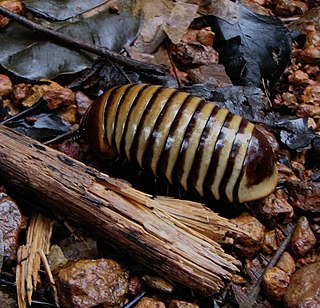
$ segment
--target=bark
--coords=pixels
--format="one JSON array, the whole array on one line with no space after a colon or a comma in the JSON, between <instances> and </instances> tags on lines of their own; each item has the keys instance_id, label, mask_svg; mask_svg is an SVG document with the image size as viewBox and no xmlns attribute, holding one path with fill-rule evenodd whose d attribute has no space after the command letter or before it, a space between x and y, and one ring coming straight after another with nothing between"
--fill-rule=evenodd
<instances>
[{"instance_id":1,"label":"bark","mask_svg":"<svg viewBox=\"0 0 320 308\"><path fill-rule=\"evenodd\" d=\"M199 230L209 229L216 230L220 237L228 231L237 232L236 227L228 220L219 216L198 203L162 197L156 198L136 190L129 186L126 182L111 178L61 153L0 125L0 178L14 193L17 197L31 200L34 205L40 206L48 213L52 212L61 217L79 224L84 227L101 236L112 240L141 263L168 279L181 283L202 294L210 295L222 288L225 281L231 278L233 272L237 270L236 266L237 262L233 257L225 253L217 242L213 241L214 236L208 236ZM196 212L196 218L193 223L201 222L201 228L192 228L192 212ZM203 225L205 220L208 224L205 229ZM170 204L174 210L170 214Z\"/></svg>"}]
</instances>

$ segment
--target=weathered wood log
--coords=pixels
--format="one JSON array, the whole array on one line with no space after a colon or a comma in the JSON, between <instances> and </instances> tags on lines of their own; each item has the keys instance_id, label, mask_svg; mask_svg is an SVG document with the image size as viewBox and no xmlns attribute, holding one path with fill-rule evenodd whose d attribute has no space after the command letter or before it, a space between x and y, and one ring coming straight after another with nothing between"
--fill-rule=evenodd
<instances>
[{"instance_id":1,"label":"weathered wood log","mask_svg":"<svg viewBox=\"0 0 320 308\"><path fill-rule=\"evenodd\" d=\"M162 197L156 198L136 190L124 181L114 179L67 156L40 143L0 125L0 178L20 198L28 199L47 210L79 224L104 237L109 238L120 245L141 263L169 279L176 281L189 287L198 292L208 295L220 290L236 270L237 261L231 256L225 253L220 246L214 239L224 236L227 231L238 232L237 228L228 220L219 216L198 203ZM199 221L200 226L192 228L192 213L196 214L193 224ZM204 231L211 229L211 234Z\"/></svg>"}]
</instances>

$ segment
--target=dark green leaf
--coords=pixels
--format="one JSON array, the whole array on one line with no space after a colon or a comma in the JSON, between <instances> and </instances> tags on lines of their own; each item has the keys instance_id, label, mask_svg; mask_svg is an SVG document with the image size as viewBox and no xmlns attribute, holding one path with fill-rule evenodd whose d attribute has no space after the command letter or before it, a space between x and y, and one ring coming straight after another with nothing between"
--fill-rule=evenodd
<instances>
[{"instance_id":1,"label":"dark green leaf","mask_svg":"<svg viewBox=\"0 0 320 308\"><path fill-rule=\"evenodd\" d=\"M231 24L219 18L215 17L210 19L210 24L216 35L215 40L215 48L219 53L221 63L225 66L228 75L234 84L239 85L252 85L259 86L262 78L266 79L273 83L280 77L290 60L291 50L292 47L290 33L279 19L273 16L268 16L257 14L240 5L240 17L237 23Z\"/></svg>"},{"instance_id":2,"label":"dark green leaf","mask_svg":"<svg viewBox=\"0 0 320 308\"><path fill-rule=\"evenodd\" d=\"M34 0L26 0L22 2L24 2L27 8L32 10L32 11L37 13L42 16L47 17L58 20L65 20L75 16L83 13L105 2L110 2L103 0L87 0L83 1L75 0L48 0L44 1Z\"/></svg>"},{"instance_id":3,"label":"dark green leaf","mask_svg":"<svg viewBox=\"0 0 320 308\"><path fill-rule=\"evenodd\" d=\"M41 113L33 116L32 118L36 120L33 124L29 124L22 119L9 124L7 125L13 128L17 131L32 138L40 141L44 141L54 137L61 134L68 132L70 128L70 124L62 120L54 114Z\"/></svg>"},{"instance_id":4,"label":"dark green leaf","mask_svg":"<svg viewBox=\"0 0 320 308\"><path fill-rule=\"evenodd\" d=\"M45 40L38 35L25 28L14 23L12 23L0 32L0 62L3 67L18 76L33 80L44 78L52 79L62 74L76 73L92 66L97 56L78 50L74 50ZM106 47L114 51L120 51L126 45L131 43L136 37L140 28L141 16L132 14L131 0L123 0L119 5L119 11L117 14L105 10L89 17L75 21L76 22L51 23L50 27L69 36L97 46Z\"/></svg>"}]
</instances>

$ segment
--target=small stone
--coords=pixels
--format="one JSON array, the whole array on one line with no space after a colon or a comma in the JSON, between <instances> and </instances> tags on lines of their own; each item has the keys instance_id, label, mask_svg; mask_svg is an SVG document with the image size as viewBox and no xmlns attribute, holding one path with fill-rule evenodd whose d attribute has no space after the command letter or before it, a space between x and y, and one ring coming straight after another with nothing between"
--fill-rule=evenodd
<instances>
[{"instance_id":1,"label":"small stone","mask_svg":"<svg viewBox=\"0 0 320 308\"><path fill-rule=\"evenodd\" d=\"M301 14L307 11L309 6L305 3L301 1L297 0L279 0L274 2L276 3L275 7L275 13L280 16L291 16L297 14Z\"/></svg>"},{"instance_id":2,"label":"small stone","mask_svg":"<svg viewBox=\"0 0 320 308\"><path fill-rule=\"evenodd\" d=\"M302 95L301 96L302 101L308 104L313 104L311 103L315 104L311 106L316 107L318 103L319 105L320 99L320 85L318 82L317 84L309 85L306 87L305 88Z\"/></svg>"},{"instance_id":3,"label":"small stone","mask_svg":"<svg viewBox=\"0 0 320 308\"><path fill-rule=\"evenodd\" d=\"M161 277L148 275L144 275L142 278L149 287L154 289L162 293L172 293L174 290L174 285Z\"/></svg>"},{"instance_id":4,"label":"small stone","mask_svg":"<svg viewBox=\"0 0 320 308\"><path fill-rule=\"evenodd\" d=\"M292 236L291 241L291 248L294 253L298 256L303 256L316 245L316 238L313 232L312 231L308 221L306 217L303 216L298 219L295 230Z\"/></svg>"},{"instance_id":5,"label":"small stone","mask_svg":"<svg viewBox=\"0 0 320 308\"><path fill-rule=\"evenodd\" d=\"M67 106L75 104L76 97L74 92L73 91L58 84L54 82L52 82L48 85L44 85L44 90L43 99L47 101L49 110L50 109L55 109L60 107L61 106Z\"/></svg>"},{"instance_id":6,"label":"small stone","mask_svg":"<svg viewBox=\"0 0 320 308\"><path fill-rule=\"evenodd\" d=\"M129 278L129 282L128 293L133 296L137 296L143 289L144 287L144 283L140 276L130 276Z\"/></svg>"},{"instance_id":7,"label":"small stone","mask_svg":"<svg viewBox=\"0 0 320 308\"><path fill-rule=\"evenodd\" d=\"M56 280L60 305L67 308L76 307L92 307L101 304L107 307L110 306L114 307L123 305L125 301L125 296L128 290L128 273L116 262L110 259L99 259L97 260L80 260L75 262L67 267L60 270Z\"/></svg>"},{"instance_id":8,"label":"small stone","mask_svg":"<svg viewBox=\"0 0 320 308\"><path fill-rule=\"evenodd\" d=\"M287 307L320 307L320 262L307 265L295 272L291 278L291 281L285 293L284 298L285 303Z\"/></svg>"},{"instance_id":9,"label":"small stone","mask_svg":"<svg viewBox=\"0 0 320 308\"><path fill-rule=\"evenodd\" d=\"M275 230L272 230L265 232L265 234L262 249L264 253L269 254L273 254L279 247L277 240L276 232Z\"/></svg>"},{"instance_id":10,"label":"small stone","mask_svg":"<svg viewBox=\"0 0 320 308\"><path fill-rule=\"evenodd\" d=\"M305 28L306 36L306 42L304 48L300 54L298 55L300 60L304 62L307 62L317 64L320 58L320 34L319 30L317 30L315 25L309 25Z\"/></svg>"},{"instance_id":11,"label":"small stone","mask_svg":"<svg viewBox=\"0 0 320 308\"><path fill-rule=\"evenodd\" d=\"M200 307L196 304L191 303L184 301L177 300L173 299L175 300L170 300L168 307L169 308L198 308Z\"/></svg>"},{"instance_id":12,"label":"small stone","mask_svg":"<svg viewBox=\"0 0 320 308\"><path fill-rule=\"evenodd\" d=\"M286 196L279 190L274 193L263 199L254 210L254 211L261 220L265 221L270 227L274 227L277 222L281 221L282 223L286 222L290 222L294 214L293 209L289 202L286 200Z\"/></svg>"},{"instance_id":13,"label":"small stone","mask_svg":"<svg viewBox=\"0 0 320 308\"><path fill-rule=\"evenodd\" d=\"M0 187L0 230L2 235L4 247L3 251L4 253L3 257L9 261L15 261L16 259L17 249L19 245L18 240L19 234L21 230L26 228L26 220L20 211L17 205L14 201L5 191L3 187Z\"/></svg>"},{"instance_id":14,"label":"small stone","mask_svg":"<svg viewBox=\"0 0 320 308\"><path fill-rule=\"evenodd\" d=\"M0 75L0 96L3 97L7 96L11 91L12 93L13 86L11 81L9 77L5 75L1 74Z\"/></svg>"},{"instance_id":15,"label":"small stone","mask_svg":"<svg viewBox=\"0 0 320 308\"><path fill-rule=\"evenodd\" d=\"M152 298L147 297L143 297L139 303L134 307L137 308L164 308L166 307L164 303L160 301L156 300Z\"/></svg>"},{"instance_id":16,"label":"small stone","mask_svg":"<svg viewBox=\"0 0 320 308\"><path fill-rule=\"evenodd\" d=\"M19 83L20 84L15 84L13 87L13 101L15 105L15 106L19 106L24 99L28 96L31 95L32 90L32 86L31 84Z\"/></svg>"},{"instance_id":17,"label":"small stone","mask_svg":"<svg viewBox=\"0 0 320 308\"><path fill-rule=\"evenodd\" d=\"M59 244L62 250L64 255L69 261L73 261L81 259L92 259L97 257L98 255L97 241L94 239L87 237L80 240L75 239L73 236L63 239Z\"/></svg>"},{"instance_id":18,"label":"small stone","mask_svg":"<svg viewBox=\"0 0 320 308\"><path fill-rule=\"evenodd\" d=\"M203 45L206 46L213 46L213 45L215 34L216 33L212 32L210 27L206 27L206 28L201 29L198 33L196 37L197 41Z\"/></svg>"},{"instance_id":19,"label":"small stone","mask_svg":"<svg viewBox=\"0 0 320 308\"><path fill-rule=\"evenodd\" d=\"M305 182L292 180L287 182L286 186L289 192L290 199L289 201L293 208L301 211L306 214L313 214L320 215L320 182Z\"/></svg>"},{"instance_id":20,"label":"small stone","mask_svg":"<svg viewBox=\"0 0 320 308\"><path fill-rule=\"evenodd\" d=\"M0 1L0 5L10 11L17 14L21 15L23 11L23 6L21 2L22 1L16 0L2 0L4 1ZM2 15L0 15L0 28L2 28L6 26L10 21L10 19Z\"/></svg>"},{"instance_id":21,"label":"small stone","mask_svg":"<svg viewBox=\"0 0 320 308\"><path fill-rule=\"evenodd\" d=\"M302 83L308 83L309 79L309 78L308 74L301 70L298 70L292 73L292 74L288 76L288 81L292 84L297 83L301 84Z\"/></svg>"},{"instance_id":22,"label":"small stone","mask_svg":"<svg viewBox=\"0 0 320 308\"><path fill-rule=\"evenodd\" d=\"M292 276L296 269L295 262L291 255L287 252L284 252L279 260L276 265L276 266L284 271L289 275L287 276Z\"/></svg>"},{"instance_id":23,"label":"small stone","mask_svg":"<svg viewBox=\"0 0 320 308\"><path fill-rule=\"evenodd\" d=\"M262 283L264 291L267 297L272 300L276 301L280 301L282 298L289 284L290 280L290 278L288 274L284 271L277 267L274 267L267 269L264 275L263 276L263 281Z\"/></svg>"},{"instance_id":24,"label":"small stone","mask_svg":"<svg viewBox=\"0 0 320 308\"><path fill-rule=\"evenodd\" d=\"M67 106L75 104L75 99L76 97L74 92L62 86L57 83L52 81L42 80L44 82L48 82L40 85L33 85L28 94L21 103L25 107L31 107L36 103L42 98L47 101L48 107L50 109L56 109L62 106Z\"/></svg>"},{"instance_id":25,"label":"small stone","mask_svg":"<svg viewBox=\"0 0 320 308\"><path fill-rule=\"evenodd\" d=\"M47 257L50 268L52 272L55 272L61 268L65 265L66 265L68 261L65 257L61 249L58 245L52 245L50 249L50 251Z\"/></svg>"},{"instance_id":26,"label":"small stone","mask_svg":"<svg viewBox=\"0 0 320 308\"><path fill-rule=\"evenodd\" d=\"M236 224L238 228L247 232L250 236L243 235L236 239L234 247L239 255L249 258L253 258L257 252L261 249L264 237L265 228L257 219L246 212L244 212L236 218L230 220Z\"/></svg>"}]
</instances>

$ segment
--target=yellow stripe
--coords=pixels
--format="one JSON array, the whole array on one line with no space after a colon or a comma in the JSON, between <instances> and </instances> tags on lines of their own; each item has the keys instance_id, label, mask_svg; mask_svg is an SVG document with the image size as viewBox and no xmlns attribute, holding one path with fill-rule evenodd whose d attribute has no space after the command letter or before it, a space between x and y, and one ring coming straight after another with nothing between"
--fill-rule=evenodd
<instances>
[{"instance_id":1,"label":"yellow stripe","mask_svg":"<svg viewBox=\"0 0 320 308\"><path fill-rule=\"evenodd\" d=\"M243 132L242 133L238 133L234 142L241 143L236 156L234 166L228 182L225 189L226 195L228 200L231 202L233 201L233 195L234 187L237 181L239 176L242 169L243 163L247 152L249 141L251 137L254 126L253 124L248 122L248 123Z\"/></svg>"},{"instance_id":2,"label":"yellow stripe","mask_svg":"<svg viewBox=\"0 0 320 308\"><path fill-rule=\"evenodd\" d=\"M140 89L141 89L145 86L143 85L135 85L126 92L120 106L117 107L119 108L118 113L117 122L115 128L115 142L118 152L119 154L120 152L120 147L122 138L127 120L128 114L132 104L138 93Z\"/></svg>"},{"instance_id":3,"label":"yellow stripe","mask_svg":"<svg viewBox=\"0 0 320 308\"><path fill-rule=\"evenodd\" d=\"M144 111L145 111L146 107L156 91L162 86L149 86L143 90L136 104L132 108L130 116L128 123L128 126L126 134L124 138L125 138L125 151L126 155L129 160L132 160L132 157L130 157L130 153L132 145L132 143L137 133L139 134L141 132L137 132L137 129ZM142 168L140 161L139 163L141 168Z\"/></svg>"},{"instance_id":4,"label":"yellow stripe","mask_svg":"<svg viewBox=\"0 0 320 308\"><path fill-rule=\"evenodd\" d=\"M202 196L205 194L203 189L204 185L204 181L206 177L213 153L216 142L222 126L229 112L225 109L219 109L213 118L213 122L211 126L209 131L208 136L204 141L203 147L204 151L199 170L199 176L197 181L195 187L199 194ZM209 177L210 179L210 174Z\"/></svg>"},{"instance_id":5,"label":"yellow stripe","mask_svg":"<svg viewBox=\"0 0 320 308\"><path fill-rule=\"evenodd\" d=\"M199 143L203 130L212 111L216 107L210 103L206 103L200 111L195 115L197 118L194 124L193 131L189 139L185 154L185 159L182 172L182 177L181 175L180 183L186 191L188 188L188 182L189 174L193 164L194 159Z\"/></svg>"},{"instance_id":6,"label":"yellow stripe","mask_svg":"<svg viewBox=\"0 0 320 308\"><path fill-rule=\"evenodd\" d=\"M110 145L113 146L113 136L115 132L115 117L118 107L119 102L124 92L130 85L131 84L128 84L117 89L113 95L112 98L108 98L108 103L107 101L108 107L108 111L106 115L104 115L105 117L105 122L107 137L107 139ZM111 90L108 91L112 91L112 88Z\"/></svg>"},{"instance_id":7,"label":"yellow stripe","mask_svg":"<svg viewBox=\"0 0 320 308\"><path fill-rule=\"evenodd\" d=\"M220 154L218 158L217 168L216 171L214 181L211 187L211 190L215 198L215 199L220 200L219 187L221 181L225 172L227 165L229 157L233 142L235 138L236 132L237 132L242 119L240 116L234 116L230 122L228 127L224 127L222 128L222 132L225 137L223 138L224 143L221 149Z\"/></svg>"},{"instance_id":8,"label":"yellow stripe","mask_svg":"<svg viewBox=\"0 0 320 308\"><path fill-rule=\"evenodd\" d=\"M157 168L160 157L163 151L164 146L168 136L170 128L176 115L181 107L184 101L189 95L188 93L184 92L177 92L173 100L171 100L166 104L171 104L167 107L166 105L166 113L161 117L161 121L157 131L153 131L156 136L153 136L154 140L153 147L154 147L153 156L151 159L151 168L156 175L157 171Z\"/></svg>"},{"instance_id":9,"label":"yellow stripe","mask_svg":"<svg viewBox=\"0 0 320 308\"><path fill-rule=\"evenodd\" d=\"M166 103L168 99L176 90L174 89L165 89L160 94L156 96L152 102L152 109L146 109L145 112L146 112L144 120L144 125L142 129L139 133L139 137L137 149L138 149L137 156L137 160L140 166L142 166L142 158L148 144L149 139L151 136L156 121L163 107Z\"/></svg>"},{"instance_id":10,"label":"yellow stripe","mask_svg":"<svg viewBox=\"0 0 320 308\"><path fill-rule=\"evenodd\" d=\"M178 125L174 132L173 132L172 136L168 137L171 138L166 141L169 142L170 149L168 155L168 164L165 173L166 177L172 185L173 182L172 175L174 167L179 156L181 146L185 133L187 127L195 111L202 99L198 97L192 97L188 102L188 108L186 108L178 121Z\"/></svg>"}]
</instances>

